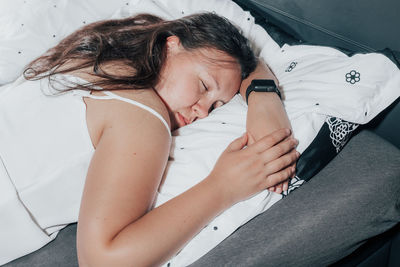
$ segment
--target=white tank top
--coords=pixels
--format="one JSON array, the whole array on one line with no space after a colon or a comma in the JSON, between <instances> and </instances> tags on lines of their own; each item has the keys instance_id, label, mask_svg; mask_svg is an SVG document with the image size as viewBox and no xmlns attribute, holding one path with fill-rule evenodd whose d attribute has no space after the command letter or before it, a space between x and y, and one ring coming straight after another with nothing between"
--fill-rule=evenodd
<instances>
[{"instance_id":1,"label":"white tank top","mask_svg":"<svg viewBox=\"0 0 400 267\"><path fill-rule=\"evenodd\" d=\"M28 244L30 239L39 239L34 232L41 232L45 235L49 236L67 224L77 221L81 197L89 164L94 151L86 123L86 106L82 97L88 97L98 99L117 99L135 105L148 111L161 120L170 135L171 133L168 125L161 115L151 108L140 103L117 95L108 91L104 91L105 96L94 96L84 90L75 90L57 95L48 94L54 91L47 79L35 81L30 81L20 78L15 83L0 91L0 225L0 251L10 246L11 239L16 238L22 229L15 230L16 226L12 221L33 220L20 227L29 232L23 234L25 244L21 244L22 240L15 244L20 248ZM84 80L68 75L61 75L66 79L73 82L81 82ZM28 230L30 226L41 228L37 229ZM10 220L3 220L5 215Z\"/></svg>"}]
</instances>

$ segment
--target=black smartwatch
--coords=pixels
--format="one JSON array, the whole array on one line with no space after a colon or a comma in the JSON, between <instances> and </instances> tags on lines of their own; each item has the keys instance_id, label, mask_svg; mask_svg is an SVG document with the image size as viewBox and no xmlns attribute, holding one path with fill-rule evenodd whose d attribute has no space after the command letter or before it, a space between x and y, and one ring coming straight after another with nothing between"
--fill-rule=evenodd
<instances>
[{"instance_id":1,"label":"black smartwatch","mask_svg":"<svg viewBox=\"0 0 400 267\"><path fill-rule=\"evenodd\" d=\"M274 80L268 79L254 79L256 80L252 80L251 84L249 86L246 91L246 103L248 103L248 98L251 92L255 91L256 92L276 92L279 97L281 100L281 96L280 92L275 83Z\"/></svg>"}]
</instances>

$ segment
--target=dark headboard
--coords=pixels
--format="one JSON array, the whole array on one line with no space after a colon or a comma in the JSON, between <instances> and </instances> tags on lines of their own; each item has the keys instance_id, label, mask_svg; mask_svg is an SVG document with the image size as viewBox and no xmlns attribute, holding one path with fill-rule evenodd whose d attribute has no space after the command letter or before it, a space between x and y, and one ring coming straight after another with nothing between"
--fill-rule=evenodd
<instances>
[{"instance_id":1,"label":"dark headboard","mask_svg":"<svg viewBox=\"0 0 400 267\"><path fill-rule=\"evenodd\" d=\"M394 50L400 51L400 40L399 36L400 18L399 14L400 10L400 0L333 0L250 0L246 0L250 4L254 4L260 9L268 15L268 19L281 25L287 25L295 36L303 40L316 44L340 47L355 51L363 51L370 52L387 48Z\"/></svg>"}]
</instances>

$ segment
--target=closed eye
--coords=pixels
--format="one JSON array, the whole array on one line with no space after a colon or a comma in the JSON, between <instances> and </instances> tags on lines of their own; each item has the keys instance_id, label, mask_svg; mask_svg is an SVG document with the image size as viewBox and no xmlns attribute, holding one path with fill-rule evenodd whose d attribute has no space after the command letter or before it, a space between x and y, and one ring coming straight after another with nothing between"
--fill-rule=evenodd
<instances>
[{"instance_id":1,"label":"closed eye","mask_svg":"<svg viewBox=\"0 0 400 267\"><path fill-rule=\"evenodd\" d=\"M203 81L201 81L203 86L206 92L207 90L208 92L208 88Z\"/></svg>"}]
</instances>

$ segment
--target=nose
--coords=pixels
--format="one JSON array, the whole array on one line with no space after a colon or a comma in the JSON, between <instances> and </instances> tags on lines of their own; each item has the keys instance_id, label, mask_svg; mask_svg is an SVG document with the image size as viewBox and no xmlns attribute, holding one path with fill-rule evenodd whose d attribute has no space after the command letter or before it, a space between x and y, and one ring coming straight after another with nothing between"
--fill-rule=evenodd
<instances>
[{"instance_id":1,"label":"nose","mask_svg":"<svg viewBox=\"0 0 400 267\"><path fill-rule=\"evenodd\" d=\"M193 110L196 116L196 117L201 119L207 117L211 109L211 104L209 103L202 103L198 102L193 106Z\"/></svg>"}]
</instances>

